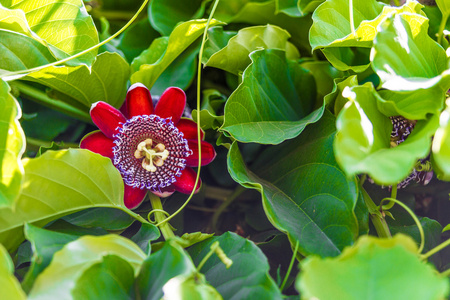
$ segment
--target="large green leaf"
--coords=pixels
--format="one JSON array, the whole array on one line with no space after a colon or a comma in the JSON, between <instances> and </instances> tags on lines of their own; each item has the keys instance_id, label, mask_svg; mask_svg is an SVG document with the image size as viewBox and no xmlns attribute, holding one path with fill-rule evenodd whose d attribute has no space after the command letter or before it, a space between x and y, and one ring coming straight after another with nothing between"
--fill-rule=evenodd
<instances>
[{"instance_id":1,"label":"large green leaf","mask_svg":"<svg viewBox=\"0 0 450 300\"><path fill-rule=\"evenodd\" d=\"M360 49L352 49L348 47L370 48L375 37L378 31L378 26L389 14L402 12L419 13L423 6L417 2L411 1L399 8L395 7L387 6L374 0L359 0L353 1L353 7L349 8L349 1L343 0L331 0L323 3L314 11L313 17L313 25L310 30L310 42L313 50L321 48L329 61L337 68L344 71L350 69L360 72L366 69L369 64L368 50ZM353 23L355 30L354 35L351 30L350 10L353 9Z\"/></svg>"},{"instance_id":2,"label":"large green leaf","mask_svg":"<svg viewBox=\"0 0 450 300\"><path fill-rule=\"evenodd\" d=\"M21 157L25 149L25 136L18 120L21 118L21 109L15 98L10 93L10 88L7 83L0 79L0 163L0 207L11 207L18 195L21 187L21 182L23 175L23 169Z\"/></svg>"},{"instance_id":3,"label":"large green leaf","mask_svg":"<svg viewBox=\"0 0 450 300\"><path fill-rule=\"evenodd\" d=\"M116 107L120 107L125 98L127 83L129 76L129 65L119 54L115 53L104 52L97 56L91 67L88 67L84 65L75 67L60 66L54 67L49 67L37 72L34 72L25 77L24 79L38 82L54 89L70 97L86 108L90 108L92 103L99 101L105 101Z\"/></svg>"},{"instance_id":4,"label":"large green leaf","mask_svg":"<svg viewBox=\"0 0 450 300\"><path fill-rule=\"evenodd\" d=\"M212 55L206 63L205 66L220 68L233 74L240 75L251 62L249 55L252 51L266 49L278 49L286 51L286 58L295 60L299 58L299 54L297 49L292 44L287 41L290 37L290 34L285 30L277 26L269 25L257 26L243 28L234 36L229 40L227 46Z\"/></svg>"},{"instance_id":5,"label":"large green leaf","mask_svg":"<svg viewBox=\"0 0 450 300\"><path fill-rule=\"evenodd\" d=\"M54 58L46 47L34 39L23 34L17 33L10 31L0 29L0 75L6 71L16 71L35 67L47 64L54 61Z\"/></svg>"},{"instance_id":6,"label":"large green leaf","mask_svg":"<svg viewBox=\"0 0 450 300\"><path fill-rule=\"evenodd\" d=\"M211 244L218 242L224 253L234 262L228 270L217 256L210 257L201 269L209 283L217 289L224 299L282 299L281 293L273 280L268 274L269 266L267 259L262 252L254 243L231 232L228 232L218 237L214 237L191 247L188 251L193 259L195 265L198 265L210 250Z\"/></svg>"},{"instance_id":7,"label":"large green leaf","mask_svg":"<svg viewBox=\"0 0 450 300\"><path fill-rule=\"evenodd\" d=\"M418 121L415 128L406 140L396 147L390 148L390 137L392 126L390 119L378 111L377 106L376 93L370 82L364 85L350 88L344 91L344 96L350 100L341 111L337 119L337 133L334 145L337 160L339 164L349 177L362 173L368 173L378 184L389 185L396 184L408 176L419 158L427 157L431 144L431 137L438 126L437 121L437 116L433 115L426 120Z\"/></svg>"},{"instance_id":8,"label":"large green leaf","mask_svg":"<svg viewBox=\"0 0 450 300\"><path fill-rule=\"evenodd\" d=\"M2 297L9 300L26 300L26 294L22 289L18 280L14 275L14 265L8 252L4 247L4 246L0 244L0 285L2 288Z\"/></svg>"},{"instance_id":9,"label":"large green leaf","mask_svg":"<svg viewBox=\"0 0 450 300\"><path fill-rule=\"evenodd\" d=\"M163 36L168 36L176 26L180 22L188 21L189 20L202 17L206 3L210 2L207 0L196 0L192 1L176 0L152 0L148 7L148 13L150 22L155 29Z\"/></svg>"},{"instance_id":10,"label":"large green leaf","mask_svg":"<svg viewBox=\"0 0 450 300\"><path fill-rule=\"evenodd\" d=\"M166 242L160 250L150 256L143 262L142 267L137 279L137 288L141 299L152 300L150 299L158 300L162 298L163 294L163 286L172 278L178 275L183 274L187 275L195 272L195 267L192 261L189 257L179 245Z\"/></svg>"},{"instance_id":11,"label":"large green leaf","mask_svg":"<svg viewBox=\"0 0 450 300\"><path fill-rule=\"evenodd\" d=\"M439 127L436 132L433 140L432 149L432 156L433 166L436 172L439 179L447 181L450 181L450 108L448 107L440 115L439 123Z\"/></svg>"},{"instance_id":12,"label":"large green leaf","mask_svg":"<svg viewBox=\"0 0 450 300\"><path fill-rule=\"evenodd\" d=\"M368 295L373 299L419 300L428 299L444 299L448 294L449 288L448 279L438 274L431 265L423 263L417 254L417 247L412 239L406 236L399 234L390 239L380 239L368 236L362 237L355 246L345 249L340 257L322 259L315 257L310 257L301 263L301 272L296 282L296 286L304 299L319 299L324 300L339 299L354 300L367 299Z\"/></svg>"},{"instance_id":13,"label":"large green leaf","mask_svg":"<svg viewBox=\"0 0 450 300\"><path fill-rule=\"evenodd\" d=\"M1 0L0 4L9 9L19 9L24 12L30 29L38 36L47 43L50 50L56 58L61 59L73 55L98 43L98 34L92 19L88 14L82 0L51 0L45 1L23 0ZM68 64L81 63L91 64L95 57L98 50L94 50L73 61Z\"/></svg>"},{"instance_id":14,"label":"large green leaf","mask_svg":"<svg viewBox=\"0 0 450 300\"><path fill-rule=\"evenodd\" d=\"M190 299L213 300L223 300L222 296L210 285L206 281L204 275L195 272L190 274L182 274L172 278L163 286L164 298L162 299Z\"/></svg>"},{"instance_id":15,"label":"large green leaf","mask_svg":"<svg viewBox=\"0 0 450 300\"><path fill-rule=\"evenodd\" d=\"M377 34L374 44L372 56L372 64L374 69L382 82L382 87L388 89L398 91L408 91L422 89L427 89L433 87L439 83L445 91L450 86L449 77L445 74L441 75L447 68L447 57L444 49L431 38L427 35L428 23L428 19L422 15L402 13L386 19L379 27L383 29Z\"/></svg>"},{"instance_id":16,"label":"large green leaf","mask_svg":"<svg viewBox=\"0 0 450 300\"><path fill-rule=\"evenodd\" d=\"M29 294L29 299L59 299L63 296L72 299L79 295L85 295L85 293L93 293L92 289L97 289L97 293L100 293L98 299L106 299L101 294L106 296L111 295L108 291L123 280L125 283L130 280L129 275L131 272L131 282L133 278L133 274L137 274L146 256L139 247L128 239L118 235L106 235L101 237L89 236L82 237L65 245L60 251L56 252L50 264L37 278ZM106 282L108 283L103 292L98 290L98 284ZM120 278L116 277L121 273L114 265L123 267L124 276ZM120 260L116 259L109 256L117 256ZM89 281L85 280L84 276L88 277ZM88 284L87 288L82 286Z\"/></svg>"},{"instance_id":17,"label":"large green leaf","mask_svg":"<svg viewBox=\"0 0 450 300\"><path fill-rule=\"evenodd\" d=\"M308 124L316 122L323 114L323 106L315 110L316 91L314 78L309 72L299 66L296 62L287 60L284 51L272 49L255 51L251 54L252 64L244 71L242 83L229 98L225 107L225 121L221 129L232 135L235 139L245 142L254 142L266 144L277 144L287 139L293 138L300 134Z\"/></svg>"},{"instance_id":18,"label":"large green leaf","mask_svg":"<svg viewBox=\"0 0 450 300\"><path fill-rule=\"evenodd\" d=\"M165 69L190 45L202 34L206 25L206 20L191 20L177 26L170 35L169 38L161 38L157 39L150 45L149 49L143 52L140 56L135 58L132 63L132 71L134 72L131 77L131 83L141 82L149 88L151 88L155 82ZM216 20L211 20L210 26L218 25L223 23Z\"/></svg>"},{"instance_id":19,"label":"large green leaf","mask_svg":"<svg viewBox=\"0 0 450 300\"><path fill-rule=\"evenodd\" d=\"M13 250L24 240L23 229L24 223L30 223L37 226L42 226L51 221L68 214L88 208L97 207L111 207L126 210L123 201L123 182L120 174L109 159L86 150L75 149L60 151L48 151L38 158L24 160L25 175L23 179L22 190L16 203L15 209L6 208L0 209L0 242L9 250Z\"/></svg>"},{"instance_id":20,"label":"large green leaf","mask_svg":"<svg viewBox=\"0 0 450 300\"><path fill-rule=\"evenodd\" d=\"M238 148L237 143L233 144L229 152L228 161L229 172L235 180L245 187L259 190L262 195L264 209L270 222L281 231L287 234L292 242L299 241L299 250L303 255L316 254L322 256L337 256L344 247L352 244L358 233L358 226L354 211L358 196L357 186L355 179L348 180L346 175L337 166L332 149L335 129L335 118L326 112L320 121L307 127L299 137L270 148L261 154L257 161L253 165L254 173L246 167Z\"/></svg>"},{"instance_id":21,"label":"large green leaf","mask_svg":"<svg viewBox=\"0 0 450 300\"><path fill-rule=\"evenodd\" d=\"M303 55L310 55L311 49L308 40L308 32L312 22L310 16L300 17L292 17L284 13L278 13L277 8L277 0L262 1L260 0L228 0L226 1L220 1L217 7L214 17L219 20L229 23L242 23L256 25L263 25L270 24L278 26L288 31L291 36L291 41Z\"/></svg>"},{"instance_id":22,"label":"large green leaf","mask_svg":"<svg viewBox=\"0 0 450 300\"><path fill-rule=\"evenodd\" d=\"M32 244L33 254L31 265L22 283L22 287L28 292L37 276L49 265L54 253L60 250L64 245L77 239L81 236L86 234L88 230L71 232L71 233L53 231L39 228L30 224L25 224L24 230L26 238ZM89 233L91 234L96 233L90 229ZM103 230L102 234L107 234L107 232ZM74 225L71 229L77 228ZM69 223L62 223L67 225Z\"/></svg>"}]
</instances>

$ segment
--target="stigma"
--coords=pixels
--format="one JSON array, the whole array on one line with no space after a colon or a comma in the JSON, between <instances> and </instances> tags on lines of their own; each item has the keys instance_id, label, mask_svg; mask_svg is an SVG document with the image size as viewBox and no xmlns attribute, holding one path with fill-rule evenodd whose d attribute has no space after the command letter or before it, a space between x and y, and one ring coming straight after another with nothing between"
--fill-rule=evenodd
<instances>
[{"instance_id":1,"label":"stigma","mask_svg":"<svg viewBox=\"0 0 450 300\"><path fill-rule=\"evenodd\" d=\"M135 158L139 159L143 158L142 163L142 167L147 171L152 172L156 172L157 168L162 166L169 155L169 150L165 149L165 145L161 143L158 143L153 147L154 142L150 139L146 139L138 144L137 148L134 154Z\"/></svg>"}]
</instances>

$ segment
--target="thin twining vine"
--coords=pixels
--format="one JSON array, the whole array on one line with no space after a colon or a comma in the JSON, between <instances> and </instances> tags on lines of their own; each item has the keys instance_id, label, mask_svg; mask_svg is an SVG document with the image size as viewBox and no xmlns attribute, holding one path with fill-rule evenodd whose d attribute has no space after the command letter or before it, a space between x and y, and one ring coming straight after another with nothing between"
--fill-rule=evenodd
<instances>
[{"instance_id":1,"label":"thin twining vine","mask_svg":"<svg viewBox=\"0 0 450 300\"><path fill-rule=\"evenodd\" d=\"M207 32L208 30L215 11L220 0L215 0L210 14L207 21L203 34L199 54L198 66L197 71L197 95L196 104L197 108L196 112L197 122L197 130L198 152L199 159L197 175L193 189L191 193L187 199L180 208L171 215L158 223L156 226L160 227L170 220L183 210L192 198L198 185L200 176L201 166L201 128L200 106L201 84L201 78L202 62L204 46L206 41Z\"/></svg>"}]
</instances>

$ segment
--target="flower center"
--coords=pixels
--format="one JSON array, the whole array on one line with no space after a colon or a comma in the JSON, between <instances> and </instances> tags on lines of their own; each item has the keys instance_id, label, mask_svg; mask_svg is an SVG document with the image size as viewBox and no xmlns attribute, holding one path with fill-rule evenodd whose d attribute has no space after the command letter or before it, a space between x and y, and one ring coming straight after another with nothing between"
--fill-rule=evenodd
<instances>
[{"instance_id":1,"label":"flower center","mask_svg":"<svg viewBox=\"0 0 450 300\"><path fill-rule=\"evenodd\" d=\"M113 152L114 154L113 162L122 175L125 184L142 189L146 188L155 191L159 191L175 182L186 166L185 160L193 151L189 149L187 141L173 123L170 118L164 119L156 115L140 115L132 118L120 126L119 131L115 136Z\"/></svg>"},{"instance_id":2,"label":"flower center","mask_svg":"<svg viewBox=\"0 0 450 300\"><path fill-rule=\"evenodd\" d=\"M134 154L135 158L139 159L144 158L142 161L142 167L146 170L151 172L155 172L157 170L156 166L159 167L163 165L165 160L169 157L169 151L165 149L165 146L159 142L153 149L153 141L150 139L146 139L146 140L138 144L137 148Z\"/></svg>"}]
</instances>

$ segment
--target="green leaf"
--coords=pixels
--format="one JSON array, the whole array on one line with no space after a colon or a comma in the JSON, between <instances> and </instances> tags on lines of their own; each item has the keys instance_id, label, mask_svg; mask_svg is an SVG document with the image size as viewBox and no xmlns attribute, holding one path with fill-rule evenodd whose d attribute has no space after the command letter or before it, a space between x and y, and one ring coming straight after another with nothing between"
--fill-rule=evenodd
<instances>
[{"instance_id":1,"label":"green leaf","mask_svg":"<svg viewBox=\"0 0 450 300\"><path fill-rule=\"evenodd\" d=\"M447 181L450 181L450 107L447 107L441 114L439 120L439 127L436 131L434 137L432 145L432 156L433 168L436 172L439 179Z\"/></svg>"},{"instance_id":2,"label":"green leaf","mask_svg":"<svg viewBox=\"0 0 450 300\"><path fill-rule=\"evenodd\" d=\"M344 91L344 96L350 100L341 111L337 119L336 125L338 129L334 146L337 161L342 168L349 177L362 173L367 173L377 184L389 185L396 184L408 176L413 169L418 159L427 157L431 144L431 138L437 127L437 115L432 115L426 120L418 121L414 129L405 141L396 147L390 148L390 137L392 126L390 119L377 110L377 95L370 82L362 86L355 86Z\"/></svg>"},{"instance_id":3,"label":"green leaf","mask_svg":"<svg viewBox=\"0 0 450 300\"><path fill-rule=\"evenodd\" d=\"M2 296L9 300L24 300L27 298L25 293L22 289L18 280L14 275L14 265L8 252L2 244L0 244L0 285L2 288Z\"/></svg>"},{"instance_id":4,"label":"green leaf","mask_svg":"<svg viewBox=\"0 0 450 300\"><path fill-rule=\"evenodd\" d=\"M137 274L146 256L138 246L126 238L116 235L107 235L99 237L89 236L82 237L75 241L69 243L54 255L50 264L37 278L29 294L29 299L60 299L61 295L72 294L73 297L80 294L91 292L94 287L98 287L97 283L108 281L113 285L115 275L111 277L110 273L117 275L119 272L116 267L129 265L131 269L131 274ZM128 267L124 267L124 274L119 277L126 282L130 280ZM83 291L83 283L86 283L84 276L88 276L90 284L87 289ZM104 258L111 255L118 256L123 261L113 258ZM103 291L106 295L107 291Z\"/></svg>"},{"instance_id":5,"label":"green leaf","mask_svg":"<svg viewBox=\"0 0 450 300\"><path fill-rule=\"evenodd\" d=\"M190 274L182 274L172 278L164 285L163 289L164 295L164 299L184 299L219 300L223 299L221 295L210 285L206 281L204 275L195 272Z\"/></svg>"},{"instance_id":6,"label":"green leaf","mask_svg":"<svg viewBox=\"0 0 450 300\"><path fill-rule=\"evenodd\" d=\"M243 28L234 36L229 40L227 46L212 55L204 66L215 67L237 75L240 75L251 62L249 55L255 50L270 49L286 50L286 57L289 59L295 60L299 58L299 54L297 49L292 44L287 41L290 37L290 34L285 30L277 26L270 25L256 26Z\"/></svg>"},{"instance_id":7,"label":"green leaf","mask_svg":"<svg viewBox=\"0 0 450 300\"><path fill-rule=\"evenodd\" d=\"M221 294L224 299L282 299L281 293L273 280L268 274L269 266L267 259L262 252L254 243L231 232L228 232L218 237L214 237L203 242L195 245L188 250L193 260L195 265L198 265L210 250L210 246L217 241L224 252L233 262L229 270L216 255L211 256L202 267L201 271L205 276L207 281Z\"/></svg>"},{"instance_id":8,"label":"green leaf","mask_svg":"<svg viewBox=\"0 0 450 300\"><path fill-rule=\"evenodd\" d=\"M174 29L169 38L161 38L154 40L148 50L144 51L141 55L134 59L131 65L133 73L131 77L131 83L141 82L150 89L161 74L178 56L202 34L206 25L206 20L192 20L179 25ZM209 26L213 26L223 24L222 22L212 19Z\"/></svg>"},{"instance_id":9,"label":"green leaf","mask_svg":"<svg viewBox=\"0 0 450 300\"><path fill-rule=\"evenodd\" d=\"M27 69L50 63L54 61L54 58L46 47L34 39L22 34L0 29L0 74L4 72L4 70L11 71L15 71Z\"/></svg>"},{"instance_id":10,"label":"green leaf","mask_svg":"<svg viewBox=\"0 0 450 300\"><path fill-rule=\"evenodd\" d=\"M450 230L450 224L448 224L443 228L442 232L444 232Z\"/></svg>"},{"instance_id":11,"label":"green leaf","mask_svg":"<svg viewBox=\"0 0 450 300\"><path fill-rule=\"evenodd\" d=\"M77 239L82 235L87 233L83 232L66 233L48 230L37 227L30 224L25 224L24 230L26 239L31 242L33 250L33 255L31 265L22 283L24 290L29 291L31 288L36 278L50 263L55 252L59 251L64 245ZM104 231L104 235L108 232Z\"/></svg>"},{"instance_id":12,"label":"green leaf","mask_svg":"<svg viewBox=\"0 0 450 300\"><path fill-rule=\"evenodd\" d=\"M372 59L373 68L382 81L382 87L390 90L401 91L411 91L421 89L427 89L436 86L438 89L440 84L446 91L449 84L449 77L440 74L447 69L447 57L443 48L427 35L428 23L428 19L422 15L402 13L386 19L379 27L383 29L377 34L374 44Z\"/></svg>"},{"instance_id":13,"label":"green leaf","mask_svg":"<svg viewBox=\"0 0 450 300\"><path fill-rule=\"evenodd\" d=\"M150 255L151 251L151 243L149 242L157 240L160 236L160 230L155 225L147 223L143 223L142 222L141 227L137 233L132 237L131 236L131 240L137 244L141 249L143 251L148 255Z\"/></svg>"},{"instance_id":14,"label":"green leaf","mask_svg":"<svg viewBox=\"0 0 450 300\"><path fill-rule=\"evenodd\" d=\"M436 272L431 265L425 263L417 256L417 247L412 238L399 234L390 239L383 239L367 236L363 236L353 247L345 249L340 257L322 259L315 257L309 257L302 262L300 275L297 279L296 286L306 300L314 298L326 300L331 299L342 299L353 300L366 299L368 294L373 299L419 300L426 299L444 299L448 293L449 287L447 279Z\"/></svg>"},{"instance_id":15,"label":"green leaf","mask_svg":"<svg viewBox=\"0 0 450 300\"><path fill-rule=\"evenodd\" d=\"M353 1L353 24L355 28L355 34L352 33L351 28L350 12L349 1L341 0L331 0L323 3L313 12L313 24L310 30L310 42L313 50L320 48L331 63L338 69L342 71L351 70L357 72L361 72L369 66L369 49L363 48L370 48L375 37L378 31L378 25L389 15L402 12L415 13L419 13L423 6L419 3L415 1L411 1L400 7L395 7L387 6L374 0L359 0ZM348 47L357 47L355 50Z\"/></svg>"},{"instance_id":16,"label":"green leaf","mask_svg":"<svg viewBox=\"0 0 450 300\"><path fill-rule=\"evenodd\" d=\"M115 53L104 52L98 55L90 68L84 65L75 67L60 66L54 67L49 67L37 72L31 73L23 79L38 82L54 89L70 97L80 104L85 107L90 108L92 104L98 101L105 101L118 108L123 102L125 98L128 78L129 78L129 66L123 58L119 54Z\"/></svg>"},{"instance_id":17,"label":"green leaf","mask_svg":"<svg viewBox=\"0 0 450 300\"><path fill-rule=\"evenodd\" d=\"M222 110L226 100L225 96L220 93L219 91L210 89L206 89L202 91L202 101L200 114L201 124L201 128L205 130L210 129L218 130L223 124L224 116L219 112ZM196 123L197 121L197 116L195 108L192 112L192 117Z\"/></svg>"},{"instance_id":18,"label":"green leaf","mask_svg":"<svg viewBox=\"0 0 450 300\"><path fill-rule=\"evenodd\" d=\"M298 49L302 55L311 56L311 49L308 41L309 29L312 22L310 16L300 17L292 17L283 13L278 13L277 8L277 0L262 1L260 0L228 0L219 2L214 17L219 20L229 23L242 23L256 25L263 25L270 24L278 26L288 31L291 36L291 41Z\"/></svg>"},{"instance_id":19,"label":"green leaf","mask_svg":"<svg viewBox=\"0 0 450 300\"><path fill-rule=\"evenodd\" d=\"M228 42L231 38L238 33L235 31L224 31L222 27L214 27L209 29L208 28L207 39L204 48L202 63L206 63L212 55L219 51L227 46Z\"/></svg>"},{"instance_id":20,"label":"green leaf","mask_svg":"<svg viewBox=\"0 0 450 300\"><path fill-rule=\"evenodd\" d=\"M135 219L125 212L117 209L105 207L94 207L65 216L63 219L68 222L75 225L88 228L100 227L106 230L118 231L123 230L129 227L135 220Z\"/></svg>"},{"instance_id":21,"label":"green leaf","mask_svg":"<svg viewBox=\"0 0 450 300\"><path fill-rule=\"evenodd\" d=\"M125 260L119 256L107 254L103 256L100 262L93 264L80 275L71 292L73 299L121 299L128 300L132 299L130 294L133 289L134 279L134 274L133 267Z\"/></svg>"},{"instance_id":22,"label":"green leaf","mask_svg":"<svg viewBox=\"0 0 450 300\"><path fill-rule=\"evenodd\" d=\"M169 36L178 23L202 17L205 9L205 5L210 1L204 0L185 1L181 0L154 0L149 3L148 11L149 19L152 26L154 28L163 36Z\"/></svg>"},{"instance_id":23,"label":"green leaf","mask_svg":"<svg viewBox=\"0 0 450 300\"><path fill-rule=\"evenodd\" d=\"M303 14L304 15L314 12L317 7L322 3L325 1L323 0L298 0L298 8Z\"/></svg>"},{"instance_id":24,"label":"green leaf","mask_svg":"<svg viewBox=\"0 0 450 300\"><path fill-rule=\"evenodd\" d=\"M15 200L21 189L21 182L24 172L21 157L25 149L25 136L19 122L21 115L21 109L15 98L10 93L10 88L7 83L0 79L0 163L1 161L0 170L1 179L0 184L0 208L5 207L12 207Z\"/></svg>"},{"instance_id":25,"label":"green leaf","mask_svg":"<svg viewBox=\"0 0 450 300\"><path fill-rule=\"evenodd\" d=\"M317 86L317 97L318 101L322 102L325 96L332 92L334 87L334 79L338 78L342 78L344 74L340 71L333 67L329 62L323 61L306 61L301 63L301 67L305 69L310 71L314 78Z\"/></svg>"},{"instance_id":26,"label":"green leaf","mask_svg":"<svg viewBox=\"0 0 450 300\"><path fill-rule=\"evenodd\" d=\"M447 15L450 14L450 5L449 1L445 0L436 0L436 3L439 9L443 15Z\"/></svg>"},{"instance_id":27,"label":"green leaf","mask_svg":"<svg viewBox=\"0 0 450 300\"><path fill-rule=\"evenodd\" d=\"M344 79L338 79L334 80L334 84L332 92L324 97L324 101L328 109L336 115L338 115L341 110L348 101L342 94L343 90L348 86L350 87L358 85L358 81L356 75L348 77Z\"/></svg>"},{"instance_id":28,"label":"green leaf","mask_svg":"<svg viewBox=\"0 0 450 300\"><path fill-rule=\"evenodd\" d=\"M285 140L298 136L308 124L316 122L323 114L323 106L313 111L316 98L315 82L313 76L307 71L303 69L295 62L286 60L284 51L271 49L267 50L256 51L251 54L252 64L244 71L242 83L229 98L225 106L225 121L221 129L236 139L243 142L254 142L266 144L278 144Z\"/></svg>"},{"instance_id":29,"label":"green leaf","mask_svg":"<svg viewBox=\"0 0 450 300\"><path fill-rule=\"evenodd\" d=\"M0 3L5 7L11 9L19 9L24 12L30 28L35 34L45 41L53 55L58 59L62 59L75 54L93 46L98 43L98 34L92 19L88 14L82 0L51 0L43 2L28 0L1 0ZM72 65L74 64L85 63L90 65L96 56L97 50L94 50L68 63Z\"/></svg>"},{"instance_id":30,"label":"green leaf","mask_svg":"<svg viewBox=\"0 0 450 300\"><path fill-rule=\"evenodd\" d=\"M228 157L228 168L233 179L245 187L256 189L261 192L264 209L270 222L281 231L287 234L292 243L299 240L299 252L305 255L314 254L322 256L338 256L343 248L353 243L358 233L358 226L354 211L358 196L357 187L355 179L349 180L337 165L332 148L335 129L335 118L326 112L319 122L308 126L299 137L268 149L259 156L252 166L253 172L246 167L240 153L236 142L232 145Z\"/></svg>"},{"instance_id":31,"label":"green leaf","mask_svg":"<svg viewBox=\"0 0 450 300\"><path fill-rule=\"evenodd\" d=\"M25 174L22 184L22 190L16 203L15 210L8 208L0 209L0 242L10 251L14 250L24 239L23 230L24 223L30 223L40 227L51 221L74 212L93 207L108 207L126 210L123 201L123 182L119 172L112 164L110 159L101 156L86 150L70 149L62 151L48 151L38 158L23 160Z\"/></svg>"},{"instance_id":32,"label":"green leaf","mask_svg":"<svg viewBox=\"0 0 450 300\"><path fill-rule=\"evenodd\" d=\"M150 256L143 262L141 270L136 280L138 292L140 296L140 298L149 300L153 299L158 300L163 297L163 286L172 278L181 274L190 274L195 271L195 267L190 258L178 244L172 244L169 242L165 242L163 247L158 251Z\"/></svg>"}]
</instances>

